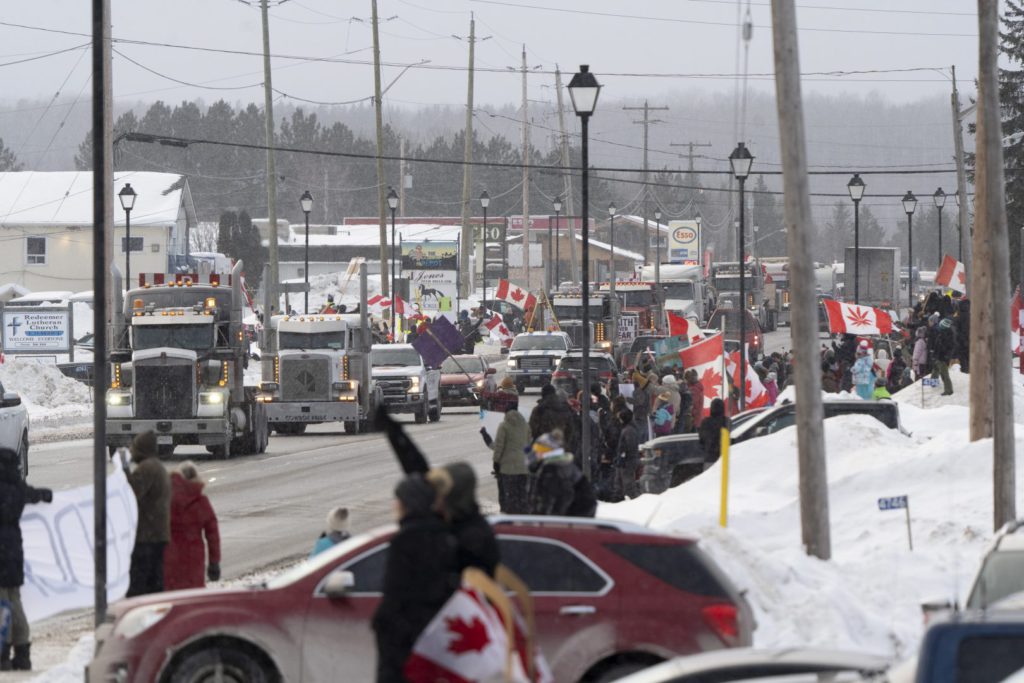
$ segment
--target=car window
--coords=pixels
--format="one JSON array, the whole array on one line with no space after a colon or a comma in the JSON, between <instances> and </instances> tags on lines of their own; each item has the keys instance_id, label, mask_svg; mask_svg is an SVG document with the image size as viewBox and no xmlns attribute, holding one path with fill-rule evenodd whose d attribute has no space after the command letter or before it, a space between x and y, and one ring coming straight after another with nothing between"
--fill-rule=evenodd
<instances>
[{"instance_id":1,"label":"car window","mask_svg":"<svg viewBox=\"0 0 1024 683\"><path fill-rule=\"evenodd\" d=\"M525 581L532 593L600 593L609 584L608 579L574 551L557 542L519 538L499 537L502 562Z\"/></svg>"},{"instance_id":2,"label":"car window","mask_svg":"<svg viewBox=\"0 0 1024 683\"><path fill-rule=\"evenodd\" d=\"M796 418L795 411L785 411L773 418L765 421L761 426L766 427L766 434L772 434L786 428L794 425Z\"/></svg>"},{"instance_id":3,"label":"car window","mask_svg":"<svg viewBox=\"0 0 1024 683\"><path fill-rule=\"evenodd\" d=\"M876 404L866 403L863 405L852 406L842 405L831 405L825 402L825 418L835 417L839 415L862 414L868 415L877 419L891 429L896 429L897 425L896 410L893 404L883 402Z\"/></svg>"},{"instance_id":4,"label":"car window","mask_svg":"<svg viewBox=\"0 0 1024 683\"><path fill-rule=\"evenodd\" d=\"M969 597L967 606L971 608L982 608L1010 595L1024 590L1024 551L996 551L989 555L985 562Z\"/></svg>"},{"instance_id":5,"label":"car window","mask_svg":"<svg viewBox=\"0 0 1024 683\"><path fill-rule=\"evenodd\" d=\"M354 578L354 585L349 593L382 593L385 566L389 544L383 544L373 549L367 554L362 556L340 568L339 571L348 571L352 573Z\"/></svg>"},{"instance_id":6,"label":"car window","mask_svg":"<svg viewBox=\"0 0 1024 683\"><path fill-rule=\"evenodd\" d=\"M605 546L627 561L675 588L692 594L710 597L725 598L730 597L725 589L710 571L700 558L700 551L691 545L672 544L616 543Z\"/></svg>"},{"instance_id":7,"label":"car window","mask_svg":"<svg viewBox=\"0 0 1024 683\"><path fill-rule=\"evenodd\" d=\"M999 636L995 635L965 637L959 644L957 655L956 683L991 683L1004 680L1024 667L1024 636L1016 635Z\"/></svg>"}]
</instances>

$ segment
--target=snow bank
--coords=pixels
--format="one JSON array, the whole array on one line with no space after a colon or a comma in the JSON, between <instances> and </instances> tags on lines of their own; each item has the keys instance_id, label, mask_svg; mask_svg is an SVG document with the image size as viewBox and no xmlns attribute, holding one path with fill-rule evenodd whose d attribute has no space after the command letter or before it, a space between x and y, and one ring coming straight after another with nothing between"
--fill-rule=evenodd
<instances>
[{"instance_id":1,"label":"snow bank","mask_svg":"<svg viewBox=\"0 0 1024 683\"><path fill-rule=\"evenodd\" d=\"M31 679L31 683L82 683L85 667L91 662L95 648L95 640L92 632L82 636L70 651L66 660L60 664Z\"/></svg>"},{"instance_id":2,"label":"snow bank","mask_svg":"<svg viewBox=\"0 0 1024 683\"><path fill-rule=\"evenodd\" d=\"M91 390L88 386L66 376L54 365L38 363L22 359L0 364L0 380L5 390L18 392L29 413L34 426L38 423L65 423L69 420L91 417L93 406Z\"/></svg>"},{"instance_id":3,"label":"snow bank","mask_svg":"<svg viewBox=\"0 0 1024 683\"><path fill-rule=\"evenodd\" d=\"M759 625L754 637L757 647L816 646L872 651L901 658L913 653L923 632L919 603L932 598L962 596L991 534L991 441L968 442L968 409L948 404L925 410L908 401L901 405L902 421L913 434L907 437L864 415L831 417L825 424L833 560L825 562L806 556L801 546L795 427L737 445L731 453L728 529L717 526L722 468L719 463L695 479L660 496L647 495L626 503L600 506L600 517L624 519L697 538L741 588L746 588ZM878 511L877 498L908 494L911 510L914 551L909 551L904 511ZM1024 441L1018 439L1018 467L1023 466ZM966 390L958 385L953 396L966 398Z\"/></svg>"}]
</instances>

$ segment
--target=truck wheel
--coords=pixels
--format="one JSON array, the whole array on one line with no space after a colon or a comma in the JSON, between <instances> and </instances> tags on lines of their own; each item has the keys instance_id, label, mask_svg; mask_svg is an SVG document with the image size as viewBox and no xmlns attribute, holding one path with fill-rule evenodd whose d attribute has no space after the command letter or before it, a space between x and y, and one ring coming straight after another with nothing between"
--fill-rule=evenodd
<instances>
[{"instance_id":1,"label":"truck wheel","mask_svg":"<svg viewBox=\"0 0 1024 683\"><path fill-rule=\"evenodd\" d=\"M299 435L305 433L307 427L307 423L295 423L293 426L292 434Z\"/></svg>"},{"instance_id":2,"label":"truck wheel","mask_svg":"<svg viewBox=\"0 0 1024 683\"><path fill-rule=\"evenodd\" d=\"M517 381L515 384L517 394L522 395L525 393L525 384L521 382Z\"/></svg>"},{"instance_id":3,"label":"truck wheel","mask_svg":"<svg viewBox=\"0 0 1024 683\"><path fill-rule=\"evenodd\" d=\"M440 398L436 402L436 407L429 411L428 417L430 422L439 422L441 418L442 408L443 408Z\"/></svg>"},{"instance_id":4,"label":"truck wheel","mask_svg":"<svg viewBox=\"0 0 1024 683\"><path fill-rule=\"evenodd\" d=\"M359 421L344 421L344 429L345 433L349 434L353 434L358 433Z\"/></svg>"},{"instance_id":5,"label":"truck wheel","mask_svg":"<svg viewBox=\"0 0 1024 683\"><path fill-rule=\"evenodd\" d=\"M175 444L165 444L158 446L158 455L161 457L168 457L173 455L175 448Z\"/></svg>"},{"instance_id":6,"label":"truck wheel","mask_svg":"<svg viewBox=\"0 0 1024 683\"><path fill-rule=\"evenodd\" d=\"M418 424L425 424L428 420L428 403L425 398L421 405L417 409L415 413L415 422Z\"/></svg>"},{"instance_id":7,"label":"truck wheel","mask_svg":"<svg viewBox=\"0 0 1024 683\"><path fill-rule=\"evenodd\" d=\"M28 458L29 448L28 435L26 431L22 436L18 451L18 462L19 472L22 480L26 479L27 477L29 466Z\"/></svg>"},{"instance_id":8,"label":"truck wheel","mask_svg":"<svg viewBox=\"0 0 1024 683\"><path fill-rule=\"evenodd\" d=\"M231 439L227 443L223 444L207 446L207 450L216 458L227 460L231 458L232 454Z\"/></svg>"}]
</instances>

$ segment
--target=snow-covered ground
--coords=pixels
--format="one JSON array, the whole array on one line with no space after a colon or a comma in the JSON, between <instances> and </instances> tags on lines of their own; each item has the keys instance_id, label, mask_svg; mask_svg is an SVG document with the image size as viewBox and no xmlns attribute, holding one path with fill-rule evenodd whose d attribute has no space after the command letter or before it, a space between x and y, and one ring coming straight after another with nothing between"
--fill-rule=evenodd
<instances>
[{"instance_id":1,"label":"snow-covered ground","mask_svg":"<svg viewBox=\"0 0 1024 683\"><path fill-rule=\"evenodd\" d=\"M45 441L91 433L93 406L91 389L84 384L66 376L54 365L25 359L9 359L0 366L0 380L5 390L19 393L30 417L30 437L33 442Z\"/></svg>"},{"instance_id":2,"label":"snow-covered ground","mask_svg":"<svg viewBox=\"0 0 1024 683\"><path fill-rule=\"evenodd\" d=\"M746 593L757 615L756 646L818 646L862 650L904 659L915 651L923 631L919 603L933 598L963 596L992 533L991 441L968 442L967 376L956 370L953 374L955 390L953 397L939 397L941 389L925 388L924 409L918 384L897 396L907 437L869 417L855 415L832 418L825 422L832 560L826 562L807 556L801 546L796 435L794 427L735 446L731 454L728 528L718 526L722 468L720 463L685 484L660 496L647 495L624 503L600 506L598 516L630 520L655 528L694 536ZM914 549L909 551L904 511L879 511L877 498L909 495ZM1024 451L1024 428L1017 429L1017 462ZM1024 383L1014 382L1019 413L1024 400Z\"/></svg>"}]
</instances>

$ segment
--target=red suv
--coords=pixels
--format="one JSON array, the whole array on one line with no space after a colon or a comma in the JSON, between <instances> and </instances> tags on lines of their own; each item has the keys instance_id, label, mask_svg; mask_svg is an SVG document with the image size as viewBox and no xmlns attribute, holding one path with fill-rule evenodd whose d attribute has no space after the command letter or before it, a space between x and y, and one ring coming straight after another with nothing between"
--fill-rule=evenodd
<instances>
[{"instance_id":1,"label":"red suv","mask_svg":"<svg viewBox=\"0 0 1024 683\"><path fill-rule=\"evenodd\" d=\"M753 617L745 600L710 558L690 539L663 535L638 526L602 520L548 517L493 517L492 522L500 542L503 563L525 580L534 598L538 639L557 681L608 681L677 655L752 644ZM266 583L246 588L182 591L135 598L113 604L107 622L97 629L96 655L87 670L87 682L131 681L135 683L230 680L253 683L348 680L369 681L375 676L374 641L369 622L379 600L388 543L394 527L350 539Z\"/></svg>"}]
</instances>

